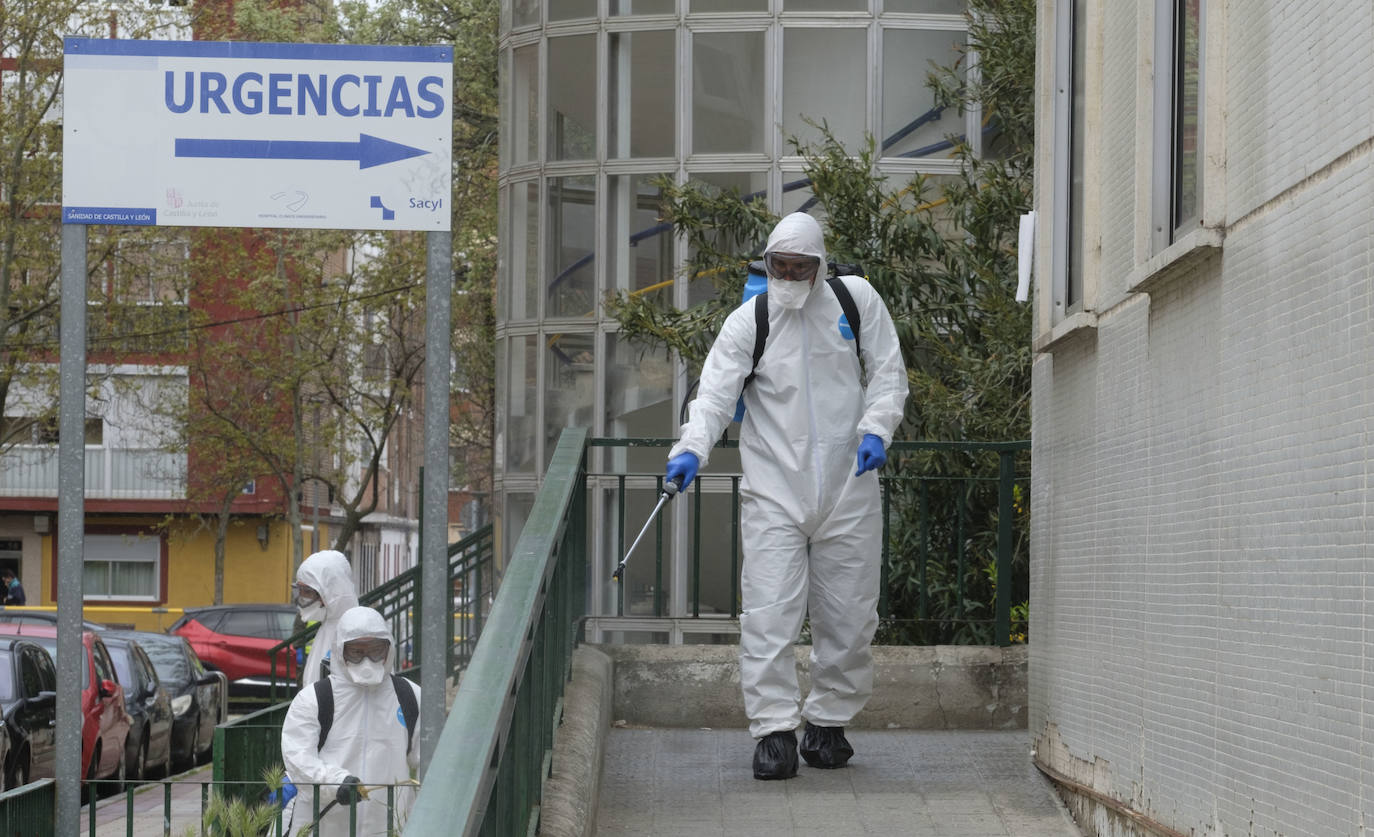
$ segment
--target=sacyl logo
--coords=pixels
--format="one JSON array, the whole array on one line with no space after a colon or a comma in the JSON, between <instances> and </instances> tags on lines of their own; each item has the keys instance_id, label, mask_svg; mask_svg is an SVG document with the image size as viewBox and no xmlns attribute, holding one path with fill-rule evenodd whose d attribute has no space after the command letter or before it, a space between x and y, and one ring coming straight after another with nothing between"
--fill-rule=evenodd
<instances>
[{"instance_id":1,"label":"sacyl logo","mask_svg":"<svg viewBox=\"0 0 1374 837\"><path fill-rule=\"evenodd\" d=\"M380 196L373 195L370 199L370 204L371 208L382 209L382 220L387 221L393 220L396 212L384 206Z\"/></svg>"}]
</instances>

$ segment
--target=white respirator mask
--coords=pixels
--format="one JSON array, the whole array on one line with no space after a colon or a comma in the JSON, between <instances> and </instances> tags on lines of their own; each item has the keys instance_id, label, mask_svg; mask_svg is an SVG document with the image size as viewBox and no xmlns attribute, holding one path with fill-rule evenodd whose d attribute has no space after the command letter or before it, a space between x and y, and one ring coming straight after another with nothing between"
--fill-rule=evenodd
<instances>
[{"instance_id":1,"label":"white respirator mask","mask_svg":"<svg viewBox=\"0 0 1374 837\"><path fill-rule=\"evenodd\" d=\"M306 623L322 621L324 618L326 610L325 606L322 602L316 601L302 607L298 607L300 618Z\"/></svg>"},{"instance_id":2,"label":"white respirator mask","mask_svg":"<svg viewBox=\"0 0 1374 837\"><path fill-rule=\"evenodd\" d=\"M767 281L767 293L769 298L785 309L797 309L801 308L809 295L812 288L812 282L782 280L770 277Z\"/></svg>"},{"instance_id":3,"label":"white respirator mask","mask_svg":"<svg viewBox=\"0 0 1374 837\"><path fill-rule=\"evenodd\" d=\"M355 683L362 685L376 685L382 682L386 674L385 663L364 659L360 663L347 663L350 677Z\"/></svg>"}]
</instances>

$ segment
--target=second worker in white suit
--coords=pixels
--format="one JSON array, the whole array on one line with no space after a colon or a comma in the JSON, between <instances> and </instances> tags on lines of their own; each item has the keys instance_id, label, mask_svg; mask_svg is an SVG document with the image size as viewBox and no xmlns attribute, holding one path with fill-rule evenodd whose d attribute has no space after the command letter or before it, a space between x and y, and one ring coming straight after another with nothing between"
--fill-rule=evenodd
<instances>
[{"instance_id":1,"label":"second worker in white suit","mask_svg":"<svg viewBox=\"0 0 1374 837\"><path fill-rule=\"evenodd\" d=\"M350 803L357 805L357 836L384 837L402 826L415 797L412 787L396 787L391 795L395 807L388 813L388 786L404 785L418 764L419 748L413 737L418 726L420 689L407 679L393 675L396 654L392 637L382 616L370 607L357 606L342 614L334 640L331 673L315 685L301 690L293 699L282 727L281 746L284 765L299 792L295 798L290 833L296 834L314 815L314 784L321 784L321 817L316 836L348 835ZM372 790L366 799L361 796L362 789Z\"/></svg>"},{"instance_id":2,"label":"second worker in white suit","mask_svg":"<svg viewBox=\"0 0 1374 837\"><path fill-rule=\"evenodd\" d=\"M699 391L678 443L670 450L667 479L682 478L685 490L733 415L741 391L746 409L739 437L742 470L741 532L743 543L740 673L745 709L756 744L753 766L756 779L787 779L797 772L796 727L808 722L800 753L815 768L843 767L853 753L843 731L872 695L873 669L870 646L877 624L882 524L877 469L886 462L886 448L903 416L908 384L896 332L883 300L862 277L840 277L858 314L858 335L848 326L837 293L823 278L827 261L821 225L807 214L795 213L782 219L770 235L764 260L768 272L766 344L756 367L753 362L756 330L756 302L748 301L729 315L703 364ZM809 612L812 632L811 690L802 703L792 647ZM857 336L867 374L864 381L855 344Z\"/></svg>"}]
</instances>

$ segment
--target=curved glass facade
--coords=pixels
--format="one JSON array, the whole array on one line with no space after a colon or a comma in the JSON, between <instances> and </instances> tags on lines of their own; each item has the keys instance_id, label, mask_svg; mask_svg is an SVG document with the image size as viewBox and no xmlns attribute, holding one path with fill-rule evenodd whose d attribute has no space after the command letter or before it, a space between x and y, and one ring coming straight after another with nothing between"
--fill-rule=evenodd
<instances>
[{"instance_id":1,"label":"curved glass facade","mask_svg":"<svg viewBox=\"0 0 1374 837\"><path fill-rule=\"evenodd\" d=\"M501 133L497 355L496 509L506 554L523 526L537 486L563 427L586 426L594 437L674 437L687 382L676 361L622 341L601 302L608 291L653 294L684 308L714 292L710 281L680 282L687 249L660 221L657 176L694 180L764 196L775 213L807 208L810 194L788 137L815 140L821 120L848 146L857 148L870 134L881 147L881 167L897 172L953 173L944 138L959 133L977 138L978 113L936 112L925 82L931 61L948 66L961 57L966 38L961 0L512 0L503 4L500 35ZM649 544L633 560L624 603L616 601L609 574L619 560L621 518L631 540L654 503L651 477L621 511L616 477L593 477L593 613L683 616L696 598L685 549L688 518L680 509L667 526L668 557L659 571ZM731 613L730 544L703 544L701 613ZM593 449L593 474L662 474L665 449ZM731 518L729 480L703 481L703 513ZM713 457L708 473L738 471L738 457L729 451ZM654 637L682 641L681 628L654 623Z\"/></svg>"}]
</instances>

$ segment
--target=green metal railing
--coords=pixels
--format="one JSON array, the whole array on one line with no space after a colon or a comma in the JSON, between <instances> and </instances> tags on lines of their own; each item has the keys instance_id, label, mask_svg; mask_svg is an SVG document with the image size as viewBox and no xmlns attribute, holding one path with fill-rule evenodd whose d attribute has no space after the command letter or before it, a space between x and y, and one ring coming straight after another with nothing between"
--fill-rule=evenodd
<instances>
[{"instance_id":1,"label":"green metal railing","mask_svg":"<svg viewBox=\"0 0 1374 837\"><path fill-rule=\"evenodd\" d=\"M0 834L18 837L47 837L55 832L56 785L54 779L43 779L0 793Z\"/></svg>"},{"instance_id":2,"label":"green metal railing","mask_svg":"<svg viewBox=\"0 0 1374 837\"><path fill-rule=\"evenodd\" d=\"M446 612L448 635L453 638L447 652L448 671L452 673L462 669L471 657L487 617L494 587L493 566L493 527L489 524L448 547L450 586L460 581L466 597ZM360 604L376 608L388 623L396 642L398 668L414 679L418 676L420 651L419 621L416 617L420 592L420 568L418 564L360 597ZM272 661L268 702L272 704L291 698L298 685L288 672L277 672L276 660L286 648L304 648L315 636L317 625L310 625L267 651L268 659Z\"/></svg>"},{"instance_id":3,"label":"green metal railing","mask_svg":"<svg viewBox=\"0 0 1374 837\"><path fill-rule=\"evenodd\" d=\"M227 782L240 783L226 787L225 793L249 800L257 799L267 788L262 778L264 770L270 766L282 764L281 747L281 729L290 703L282 703L216 726L214 733L212 768L213 782L221 785Z\"/></svg>"},{"instance_id":4,"label":"green metal railing","mask_svg":"<svg viewBox=\"0 0 1374 837\"><path fill-rule=\"evenodd\" d=\"M257 837L285 837L302 834L302 830L341 806L335 803L334 785L296 784L294 821L290 807L285 808L266 799L267 786L260 777L254 780L230 781L162 780L120 790L118 780L87 781L82 788L89 801L83 809L83 831L93 837L110 837L121 832L128 837L156 833L171 837L251 834ZM4 827L3 835L53 835L52 802L45 802L43 783L52 786L50 778L0 795L0 823L10 816L17 825ZM413 783L364 786L369 800L386 804L389 835L404 824L407 804L419 786ZM348 827L341 833L336 828L326 833L357 837L357 803L347 804ZM25 800L25 807L10 813L5 797ZM161 806L146 804L144 795L160 795ZM268 820L256 831L248 825L260 817ZM52 789L48 786L45 797L52 798ZM101 795L112 796L101 802Z\"/></svg>"},{"instance_id":5,"label":"green metal railing","mask_svg":"<svg viewBox=\"0 0 1374 837\"><path fill-rule=\"evenodd\" d=\"M541 487L515 548L488 622L462 680L405 831L406 835L466 834L507 836L532 834L537 826L542 780L548 775L553 737L586 599L587 532L585 429L564 429Z\"/></svg>"},{"instance_id":6,"label":"green metal railing","mask_svg":"<svg viewBox=\"0 0 1374 837\"><path fill-rule=\"evenodd\" d=\"M1025 634L1024 615L1013 624L1012 607L1027 600L1029 583L1025 501L1029 472L1029 441L989 442L895 441L888 450L889 463L880 477L884 528L879 613L882 624L878 641L912 644L962 642L1008 644ZM702 618L703 526L722 527L724 520L703 522L704 496L728 497L730 524L727 606L716 611L737 619L742 551L739 537L741 474L705 470L689 488L691 503L687 608L680 618ZM652 480L654 494L662 491L662 470L655 473L593 473L602 486L613 486L612 499L616 517L608 549L619 557L637 533L639 521L626 521L627 496ZM647 618L670 618L665 582L670 569L665 516L661 514L631 563L652 567ZM591 438L589 446L607 448L670 448L677 440L660 438ZM615 616L627 615L628 583L616 587ZM711 571L724 574L724 555ZM717 448L737 448L737 441L724 441ZM902 584L891 584L895 571Z\"/></svg>"}]
</instances>

